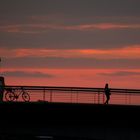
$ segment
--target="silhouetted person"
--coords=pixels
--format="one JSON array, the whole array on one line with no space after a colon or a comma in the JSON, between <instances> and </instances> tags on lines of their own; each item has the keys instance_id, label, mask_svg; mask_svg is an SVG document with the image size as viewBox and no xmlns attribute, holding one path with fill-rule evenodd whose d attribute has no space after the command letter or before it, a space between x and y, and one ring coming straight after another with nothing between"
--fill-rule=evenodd
<instances>
[{"instance_id":1,"label":"silhouetted person","mask_svg":"<svg viewBox=\"0 0 140 140\"><path fill-rule=\"evenodd\" d=\"M0 102L4 101L3 100L4 88L5 84L4 79L4 77L0 77Z\"/></svg>"},{"instance_id":2,"label":"silhouetted person","mask_svg":"<svg viewBox=\"0 0 140 140\"><path fill-rule=\"evenodd\" d=\"M108 104L110 99L110 94L111 96L110 90L108 84L106 84L104 90L104 92L106 96L106 100L104 104Z\"/></svg>"}]
</instances>

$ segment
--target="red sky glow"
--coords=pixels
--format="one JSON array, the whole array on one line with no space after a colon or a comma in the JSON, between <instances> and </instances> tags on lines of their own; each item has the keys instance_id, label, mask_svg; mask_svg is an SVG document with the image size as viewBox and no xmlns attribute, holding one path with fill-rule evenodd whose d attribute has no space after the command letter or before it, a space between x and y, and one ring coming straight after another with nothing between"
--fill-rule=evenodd
<instances>
[{"instance_id":1,"label":"red sky glow","mask_svg":"<svg viewBox=\"0 0 140 140\"><path fill-rule=\"evenodd\" d=\"M123 1L121 0L111 0L103 1L99 3L98 0L74 0L68 1L62 0L53 2L48 0L38 3L33 0L29 2L23 0L22 4L15 0L15 4L2 2L0 6L1 11L0 14L0 57L2 61L0 64L0 74L6 78L6 85L35 85L62 86L95 87L104 87L105 82L108 82L112 88L140 88L139 84L140 82L140 64L139 66L140 58L140 7L139 9L140 2L136 0Z\"/></svg>"}]
</instances>

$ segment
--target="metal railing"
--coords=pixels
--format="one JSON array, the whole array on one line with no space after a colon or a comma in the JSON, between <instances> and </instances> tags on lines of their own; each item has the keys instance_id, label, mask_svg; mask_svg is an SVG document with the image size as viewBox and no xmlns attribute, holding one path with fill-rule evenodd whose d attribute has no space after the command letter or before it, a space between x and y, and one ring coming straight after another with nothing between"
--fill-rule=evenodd
<instances>
[{"instance_id":1,"label":"metal railing","mask_svg":"<svg viewBox=\"0 0 140 140\"><path fill-rule=\"evenodd\" d=\"M9 92L13 91L15 95L18 95L21 90L22 90L29 94L30 100L30 102L39 102L43 101L50 102L54 102L73 103L81 103L98 104L102 104L105 102L106 98L104 94L104 88L93 88L75 87L68 87L42 86L5 86L4 99L4 101L7 101L6 96L7 92ZM112 88L110 89L111 93L109 104L117 104L136 105L140 105L140 90L138 89L116 89ZM25 101L21 93L21 95L13 100L11 101ZM8 97L12 98L12 94ZM26 98L27 98L26 94L25 97Z\"/></svg>"}]
</instances>

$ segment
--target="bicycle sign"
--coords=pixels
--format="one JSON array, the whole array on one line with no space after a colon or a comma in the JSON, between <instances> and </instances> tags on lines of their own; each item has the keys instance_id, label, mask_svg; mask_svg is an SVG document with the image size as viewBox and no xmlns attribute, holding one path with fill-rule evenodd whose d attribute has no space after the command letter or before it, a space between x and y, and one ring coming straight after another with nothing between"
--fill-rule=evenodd
<instances>
[{"instance_id":1,"label":"bicycle sign","mask_svg":"<svg viewBox=\"0 0 140 140\"><path fill-rule=\"evenodd\" d=\"M29 92L27 92L22 88L18 89L14 89L11 88L7 89L6 88L5 99L7 101L15 101L16 99L16 102L19 98L20 97L21 97L23 101L28 102L30 101L30 97L28 93Z\"/></svg>"}]
</instances>

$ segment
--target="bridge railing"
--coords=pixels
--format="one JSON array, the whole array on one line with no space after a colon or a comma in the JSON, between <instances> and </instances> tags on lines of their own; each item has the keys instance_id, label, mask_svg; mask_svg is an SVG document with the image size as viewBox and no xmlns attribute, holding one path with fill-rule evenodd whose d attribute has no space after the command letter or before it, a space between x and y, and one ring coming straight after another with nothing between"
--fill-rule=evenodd
<instances>
[{"instance_id":1,"label":"bridge railing","mask_svg":"<svg viewBox=\"0 0 140 140\"><path fill-rule=\"evenodd\" d=\"M4 101L7 101L6 95L8 91L9 98L13 98L13 95L9 95L10 92L14 92L15 95L20 95L12 101L24 101L24 99L21 92L23 90L27 93L28 93L30 98L30 102L39 102L43 101L52 102L57 102L76 103L81 103L98 104L102 104L105 102L106 98L104 94L104 89L102 88L93 88L75 87L60 87L42 86L5 86L4 99ZM111 88L111 96L109 103L112 104L119 104L136 105L140 105L140 90L138 89L117 89ZM11 89L13 90L8 90ZM25 97L26 99L26 94Z\"/></svg>"}]
</instances>

